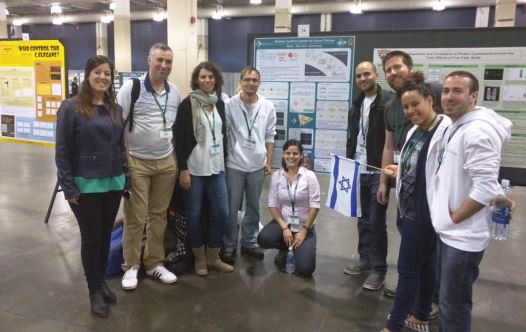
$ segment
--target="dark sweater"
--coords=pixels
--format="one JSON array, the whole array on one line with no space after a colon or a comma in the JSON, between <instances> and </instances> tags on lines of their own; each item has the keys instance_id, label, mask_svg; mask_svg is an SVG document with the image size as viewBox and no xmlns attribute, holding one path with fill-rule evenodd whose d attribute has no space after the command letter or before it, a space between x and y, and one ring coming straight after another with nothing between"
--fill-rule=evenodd
<instances>
[{"instance_id":1,"label":"dark sweater","mask_svg":"<svg viewBox=\"0 0 526 332\"><path fill-rule=\"evenodd\" d=\"M367 163L372 166L381 167L382 155L384 145L385 137L384 106L393 93L381 89L377 84L377 95L370 108L369 116L368 129L366 139ZM357 146L357 140L360 128L359 127L361 115L361 106L365 96L363 91L353 102L348 119L348 129L347 150L346 157L354 160Z\"/></svg>"}]
</instances>

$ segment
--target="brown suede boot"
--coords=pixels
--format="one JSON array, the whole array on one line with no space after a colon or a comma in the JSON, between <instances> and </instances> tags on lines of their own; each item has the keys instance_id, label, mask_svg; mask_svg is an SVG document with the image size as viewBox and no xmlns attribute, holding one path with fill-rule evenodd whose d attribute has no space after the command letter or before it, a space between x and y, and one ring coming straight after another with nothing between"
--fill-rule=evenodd
<instances>
[{"instance_id":1,"label":"brown suede boot","mask_svg":"<svg viewBox=\"0 0 526 332\"><path fill-rule=\"evenodd\" d=\"M229 265L221 261L220 257L219 259L219 254L220 248L213 248L209 247L208 246L206 256L207 254L207 264L208 268L214 269L220 272L231 272L235 269L230 265Z\"/></svg>"},{"instance_id":2,"label":"brown suede boot","mask_svg":"<svg viewBox=\"0 0 526 332\"><path fill-rule=\"evenodd\" d=\"M192 250L194 257L195 273L200 276L206 276L208 273L207 266L207 262L205 254L205 246L203 245L200 247L196 248L192 248Z\"/></svg>"}]
</instances>

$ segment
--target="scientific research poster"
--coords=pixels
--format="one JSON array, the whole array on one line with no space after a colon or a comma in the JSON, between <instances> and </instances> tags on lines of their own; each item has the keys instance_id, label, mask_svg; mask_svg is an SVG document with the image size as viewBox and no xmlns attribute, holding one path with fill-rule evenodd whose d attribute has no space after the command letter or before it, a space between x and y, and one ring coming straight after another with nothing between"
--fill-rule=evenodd
<instances>
[{"instance_id":1,"label":"scientific research poster","mask_svg":"<svg viewBox=\"0 0 526 332\"><path fill-rule=\"evenodd\" d=\"M428 81L437 81L442 82L448 73L459 70L469 71L479 80L479 91L478 104L492 109L513 122L512 135L511 141L503 146L501 167L526 168L526 47L499 47L497 48L423 48L401 49L412 56L415 69L423 72ZM386 81L382 68L381 57L392 49L374 49L374 62L379 69L380 78L379 83L383 88L390 89Z\"/></svg>"},{"instance_id":2,"label":"scientific research poster","mask_svg":"<svg viewBox=\"0 0 526 332\"><path fill-rule=\"evenodd\" d=\"M277 134L275 144L277 148L274 154L273 167L281 166L281 148L287 139L293 138L300 139L305 149L306 164L315 171L327 172L330 164L330 153L345 155L348 117L353 80L354 56L354 36L331 36L329 37L289 38L256 38L254 42L255 67L261 72L261 85L259 93L272 101L276 107L277 115Z\"/></svg>"},{"instance_id":3,"label":"scientific research poster","mask_svg":"<svg viewBox=\"0 0 526 332\"><path fill-rule=\"evenodd\" d=\"M57 40L36 40L34 41L0 41L1 52L0 53L0 103L1 133L0 140L20 140L47 143L53 143L55 139L55 127L57 111L62 101L66 96L66 79L64 46Z\"/></svg>"}]
</instances>

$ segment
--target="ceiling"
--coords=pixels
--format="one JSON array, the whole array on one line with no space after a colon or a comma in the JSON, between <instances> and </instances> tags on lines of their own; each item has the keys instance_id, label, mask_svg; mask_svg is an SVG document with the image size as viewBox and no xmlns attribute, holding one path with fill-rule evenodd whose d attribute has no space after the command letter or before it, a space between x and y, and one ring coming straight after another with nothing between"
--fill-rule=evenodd
<instances>
[{"instance_id":1,"label":"ceiling","mask_svg":"<svg viewBox=\"0 0 526 332\"><path fill-rule=\"evenodd\" d=\"M108 11L111 0L0 0L0 2L5 2L6 6L10 13L7 19L11 20L16 17L39 17L50 16L50 8L53 3L59 3L65 15L101 14ZM196 0L200 11L199 16L207 18L219 3L224 7L225 13L229 12L230 16L246 16L272 15L276 0L262 0L262 6L249 5L249 0ZM326 12L339 12L348 11L354 0L292 0L293 8L293 14L319 13ZM364 11L387 10L430 9L436 0L361 0ZM154 11L158 8L166 8L167 0L130 0L130 12L149 12ZM469 7L494 5L498 0L439 0L449 7ZM517 3L526 3L526 0L517 0ZM174 1L191 1L189 0L170 0Z\"/></svg>"},{"instance_id":2,"label":"ceiling","mask_svg":"<svg viewBox=\"0 0 526 332\"><path fill-rule=\"evenodd\" d=\"M35 16L50 15L50 8L53 3L59 3L65 15L74 14L90 13L107 11L112 0L93 0L89 1L85 0L4 0L11 15L20 16ZM167 0L130 0L130 11L146 11L153 10L157 8L166 8L166 4ZM226 8L233 6L249 6L249 0L197 0L198 7L203 9L210 8L215 8L218 3ZM293 0L293 4L314 2L341 3L350 2L346 0L317 0L313 1L305 0ZM262 0L262 5L274 5L275 0ZM183 1L181 0L171 0L174 1Z\"/></svg>"}]
</instances>

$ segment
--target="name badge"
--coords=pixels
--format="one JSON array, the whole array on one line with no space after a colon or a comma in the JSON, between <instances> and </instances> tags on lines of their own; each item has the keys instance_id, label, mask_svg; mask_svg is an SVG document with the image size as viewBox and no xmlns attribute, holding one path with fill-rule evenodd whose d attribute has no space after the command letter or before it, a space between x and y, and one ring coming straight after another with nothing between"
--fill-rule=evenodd
<instances>
[{"instance_id":1,"label":"name badge","mask_svg":"<svg viewBox=\"0 0 526 332\"><path fill-rule=\"evenodd\" d=\"M366 147L362 145L360 145L357 147L357 151L356 152L363 155L366 154Z\"/></svg>"},{"instance_id":2,"label":"name badge","mask_svg":"<svg viewBox=\"0 0 526 332\"><path fill-rule=\"evenodd\" d=\"M247 149L252 151L255 150L256 142L254 140L250 139L246 139L243 144L243 148Z\"/></svg>"},{"instance_id":3,"label":"name badge","mask_svg":"<svg viewBox=\"0 0 526 332\"><path fill-rule=\"evenodd\" d=\"M293 215L292 215L288 217L288 224L293 225L299 225L300 223L299 216Z\"/></svg>"},{"instance_id":4,"label":"name badge","mask_svg":"<svg viewBox=\"0 0 526 332\"><path fill-rule=\"evenodd\" d=\"M211 146L211 150L210 151L212 156L214 156L220 153L221 152L220 150L220 146L219 144L215 144Z\"/></svg>"},{"instance_id":5,"label":"name badge","mask_svg":"<svg viewBox=\"0 0 526 332\"><path fill-rule=\"evenodd\" d=\"M395 164L399 164L400 162L400 151L396 150L395 152L394 150L393 159Z\"/></svg>"},{"instance_id":6,"label":"name badge","mask_svg":"<svg viewBox=\"0 0 526 332\"><path fill-rule=\"evenodd\" d=\"M165 139L172 139L173 135L172 129L170 128L162 128L160 131L160 138Z\"/></svg>"}]
</instances>

